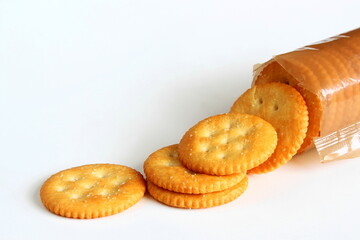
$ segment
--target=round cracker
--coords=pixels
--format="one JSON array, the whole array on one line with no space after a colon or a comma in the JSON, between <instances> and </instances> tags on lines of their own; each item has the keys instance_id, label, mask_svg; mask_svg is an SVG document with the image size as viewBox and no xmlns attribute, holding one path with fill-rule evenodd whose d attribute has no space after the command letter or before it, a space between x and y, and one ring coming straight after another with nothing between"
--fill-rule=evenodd
<instances>
[{"instance_id":1,"label":"round cracker","mask_svg":"<svg viewBox=\"0 0 360 240\"><path fill-rule=\"evenodd\" d=\"M224 190L233 186L240 182L246 176L246 171L241 173L223 176L218 176L196 173L184 167L179 160L177 152L178 144L165 147L151 154L144 163L144 171L147 179L156 185L167 190L176 192L194 194L206 193Z\"/></svg>"},{"instance_id":2,"label":"round cracker","mask_svg":"<svg viewBox=\"0 0 360 240\"><path fill-rule=\"evenodd\" d=\"M247 171L250 173L265 173L273 170L284 164L294 156L300 147L306 135L308 123L308 113L305 101L299 92L291 86L280 83L274 82L254 86L237 99L232 107L230 112L254 114L264 119L273 125L277 132L278 138L278 143L276 149L269 159L260 165Z\"/></svg>"},{"instance_id":3,"label":"round cracker","mask_svg":"<svg viewBox=\"0 0 360 240\"><path fill-rule=\"evenodd\" d=\"M308 111L308 118L309 116L307 133L302 145L297 153L303 152L313 147L314 145L312 140L320 135L320 123L321 117L323 113L321 102L319 98L316 95L302 87L298 86L297 80L283 68L281 67L279 63L275 61L271 61L261 72L256 78L254 82L256 86L257 85L272 82L279 82L290 85L296 89L303 97L306 103ZM298 68L300 68L304 76L314 78L314 82L317 81L316 77L311 71L301 64L297 64Z\"/></svg>"},{"instance_id":4,"label":"round cracker","mask_svg":"<svg viewBox=\"0 0 360 240\"><path fill-rule=\"evenodd\" d=\"M58 215L71 218L85 219L102 217L118 213L132 206L142 198L146 189L146 184L144 178L140 173L133 169L125 166L112 164L91 164L67 169L53 175L45 181L40 191L41 200L48 210Z\"/></svg>"},{"instance_id":5,"label":"round cracker","mask_svg":"<svg viewBox=\"0 0 360 240\"><path fill-rule=\"evenodd\" d=\"M264 120L256 116L246 114L232 113L227 113L210 117L201 121L187 131L181 140L178 147L179 159L187 168L195 172L203 173L213 175L226 175L240 173L257 166L265 161L273 152L277 143L277 135L273 126Z\"/></svg>"},{"instance_id":6,"label":"round cracker","mask_svg":"<svg viewBox=\"0 0 360 240\"><path fill-rule=\"evenodd\" d=\"M160 202L173 207L193 209L206 208L222 205L234 200L240 196L246 189L248 185L248 178L246 175L241 182L229 188L222 191L215 192L202 194L189 194L172 192L157 186L149 181L148 182L148 191L153 198Z\"/></svg>"}]
</instances>

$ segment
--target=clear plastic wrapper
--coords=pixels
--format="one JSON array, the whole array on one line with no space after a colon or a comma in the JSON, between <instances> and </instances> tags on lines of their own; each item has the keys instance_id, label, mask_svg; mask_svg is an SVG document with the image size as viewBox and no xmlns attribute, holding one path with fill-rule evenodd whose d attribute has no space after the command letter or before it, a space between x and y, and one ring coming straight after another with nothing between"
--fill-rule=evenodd
<instances>
[{"instance_id":1,"label":"clear plastic wrapper","mask_svg":"<svg viewBox=\"0 0 360 240\"><path fill-rule=\"evenodd\" d=\"M360 121L360 28L296 50L291 52L275 56L269 61L255 67L253 85L274 81L286 83L296 88L303 96L307 104L309 113L309 125L307 135L299 152L304 151L313 147L315 139L321 142L321 146L326 146L327 151L334 149L345 151L343 156L350 152L354 153L357 147L352 145L357 144L356 141L344 141L341 137L345 134L347 139L356 139L360 132L359 128L353 127L351 132L345 132L352 126L357 126ZM346 144L347 148L336 147L337 145ZM325 156L320 153L326 148L322 148L319 152L321 156Z\"/></svg>"},{"instance_id":2,"label":"clear plastic wrapper","mask_svg":"<svg viewBox=\"0 0 360 240\"><path fill-rule=\"evenodd\" d=\"M356 157L360 156L360 123L356 123L326 136L319 138L315 138L314 142L317 150L321 158L321 162L325 162L335 160L347 159Z\"/></svg>"}]
</instances>

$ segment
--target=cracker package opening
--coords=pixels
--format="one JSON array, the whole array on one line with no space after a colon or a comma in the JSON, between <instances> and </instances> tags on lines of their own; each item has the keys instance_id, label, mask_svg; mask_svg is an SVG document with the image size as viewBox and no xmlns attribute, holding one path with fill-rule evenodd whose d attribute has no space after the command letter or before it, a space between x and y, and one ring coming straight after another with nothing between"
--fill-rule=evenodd
<instances>
[{"instance_id":1,"label":"cracker package opening","mask_svg":"<svg viewBox=\"0 0 360 240\"><path fill-rule=\"evenodd\" d=\"M253 85L271 82L280 82L288 84L295 88L301 93L305 100L308 107L309 115L309 124L306 137L302 146L299 152L307 150L314 147L314 140L320 141L318 150L322 161L334 160L346 156L360 156L359 147L354 143L357 141L345 141L340 136L346 135L346 139L353 139L359 136L360 130L356 124L360 123L360 28L335 36L314 44L303 47L291 52L275 56L264 64L258 65L254 68L254 74ZM341 149L342 154L331 154L335 151L338 151ZM323 150L327 148L325 156ZM351 127L352 131L347 130Z\"/></svg>"}]
</instances>

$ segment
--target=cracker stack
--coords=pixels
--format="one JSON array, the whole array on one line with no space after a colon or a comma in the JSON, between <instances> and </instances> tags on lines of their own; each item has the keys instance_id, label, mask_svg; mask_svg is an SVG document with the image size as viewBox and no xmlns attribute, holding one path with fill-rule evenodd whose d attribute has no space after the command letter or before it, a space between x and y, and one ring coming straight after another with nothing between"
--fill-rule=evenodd
<instances>
[{"instance_id":1,"label":"cracker stack","mask_svg":"<svg viewBox=\"0 0 360 240\"><path fill-rule=\"evenodd\" d=\"M360 28L330 38L315 44L309 45L291 52L275 56L273 59L261 65L255 69L253 85L274 82L279 82L288 84L298 90L304 98L307 104L309 115L309 124L306 138L299 152L306 150L313 147L313 138L325 136L360 121L360 80Z\"/></svg>"},{"instance_id":2,"label":"cracker stack","mask_svg":"<svg viewBox=\"0 0 360 240\"><path fill-rule=\"evenodd\" d=\"M179 144L163 148L151 154L144 164L144 171L148 181L148 191L157 200L171 206L185 208L207 208L223 204L233 200L241 195L247 186L246 170L262 163L271 155L275 148L277 140L277 135L275 130L270 124L258 117L245 114L230 113L211 117L199 122L184 135ZM258 141L265 144L253 144Z\"/></svg>"},{"instance_id":3,"label":"cracker stack","mask_svg":"<svg viewBox=\"0 0 360 240\"><path fill-rule=\"evenodd\" d=\"M157 200L169 206L184 208L207 208L227 203L239 197L247 188L248 180L247 173L264 173L274 170L289 161L297 152L303 143L307 131L308 121L308 113L306 104L300 93L292 87L281 83L269 83L261 85L256 85L244 93L234 104L229 113L214 116L204 119L188 130L178 144L163 148L150 155L144 164L144 171L147 178L149 193Z\"/></svg>"},{"instance_id":4,"label":"cracker stack","mask_svg":"<svg viewBox=\"0 0 360 240\"><path fill-rule=\"evenodd\" d=\"M196 173L184 167L178 159L177 153L178 145L173 145L161 149L151 154L144 164L144 170L148 180L148 191L157 200L170 206L184 208L205 208L224 204L235 199L243 193L247 186L247 178L245 173L240 173L222 177Z\"/></svg>"}]
</instances>

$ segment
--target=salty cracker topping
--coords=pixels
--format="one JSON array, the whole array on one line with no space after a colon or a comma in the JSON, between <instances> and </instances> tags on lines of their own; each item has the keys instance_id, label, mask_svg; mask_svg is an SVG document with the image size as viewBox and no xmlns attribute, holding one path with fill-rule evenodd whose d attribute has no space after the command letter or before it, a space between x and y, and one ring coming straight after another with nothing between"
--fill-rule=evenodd
<instances>
[{"instance_id":1,"label":"salty cracker topping","mask_svg":"<svg viewBox=\"0 0 360 240\"><path fill-rule=\"evenodd\" d=\"M300 147L306 135L308 123L308 111L304 99L298 91L289 85L273 82L254 86L237 99L229 112L236 113L243 113L252 114L260 117L272 124L277 131L278 141L276 149L269 159L260 165L247 171L250 173L265 173L273 170L284 164L294 156Z\"/></svg>"},{"instance_id":2,"label":"salty cracker topping","mask_svg":"<svg viewBox=\"0 0 360 240\"><path fill-rule=\"evenodd\" d=\"M157 186L149 181L147 181L148 185L148 191L153 198L160 202L173 207L195 209L204 208L208 208L225 204L238 198L246 189L248 185L248 178L246 175L241 182L235 185L230 188L220 191L210 193L200 194L191 194L172 192Z\"/></svg>"},{"instance_id":3,"label":"salty cracker topping","mask_svg":"<svg viewBox=\"0 0 360 240\"><path fill-rule=\"evenodd\" d=\"M256 116L245 114L229 113L210 117L201 121L187 131L181 140L178 147L179 159L183 165L193 171L213 175L226 175L240 173L257 166L265 161L273 152L277 143L277 135L273 126L264 120Z\"/></svg>"},{"instance_id":4,"label":"salty cracker topping","mask_svg":"<svg viewBox=\"0 0 360 240\"><path fill-rule=\"evenodd\" d=\"M43 203L48 210L58 215L71 218L85 219L102 217L118 213L132 206L142 198L145 192L146 186L143 176L135 170L125 166L110 164L93 164L67 169L55 174L45 181L40 191L40 196Z\"/></svg>"},{"instance_id":5,"label":"salty cracker topping","mask_svg":"<svg viewBox=\"0 0 360 240\"><path fill-rule=\"evenodd\" d=\"M171 191L183 193L195 194L206 193L223 190L232 187L241 181L246 176L246 171L241 173L223 176L219 176L200 174L191 171L184 167L179 160L177 152L178 145L176 144L161 149L151 154L144 163L144 171L147 179L158 186Z\"/></svg>"}]
</instances>

